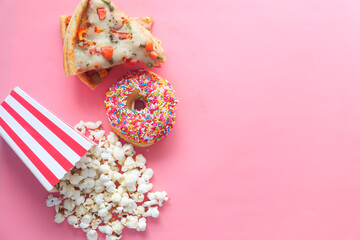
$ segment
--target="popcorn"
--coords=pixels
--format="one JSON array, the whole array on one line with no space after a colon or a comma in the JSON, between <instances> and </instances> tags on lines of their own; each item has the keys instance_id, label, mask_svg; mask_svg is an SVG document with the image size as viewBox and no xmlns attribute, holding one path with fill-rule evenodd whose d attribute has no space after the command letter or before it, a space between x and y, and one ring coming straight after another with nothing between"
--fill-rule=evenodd
<instances>
[{"instance_id":1,"label":"popcorn","mask_svg":"<svg viewBox=\"0 0 360 240\"><path fill-rule=\"evenodd\" d=\"M94 230L98 228L101 222L101 219L94 219L91 223L91 225L90 225L93 230L94 228Z\"/></svg>"},{"instance_id":2,"label":"popcorn","mask_svg":"<svg viewBox=\"0 0 360 240\"><path fill-rule=\"evenodd\" d=\"M112 227L108 225L103 225L105 226L99 226L99 228L98 228L100 232L104 233L108 235L110 235L114 232L113 231Z\"/></svg>"},{"instance_id":3,"label":"popcorn","mask_svg":"<svg viewBox=\"0 0 360 240\"><path fill-rule=\"evenodd\" d=\"M54 222L58 223L62 223L65 219L65 216L63 214L59 213L58 212L55 216Z\"/></svg>"},{"instance_id":4,"label":"popcorn","mask_svg":"<svg viewBox=\"0 0 360 240\"><path fill-rule=\"evenodd\" d=\"M105 240L117 240L121 239L121 235L120 237L112 235L110 236L111 235L106 235L106 236Z\"/></svg>"},{"instance_id":5,"label":"popcorn","mask_svg":"<svg viewBox=\"0 0 360 240\"><path fill-rule=\"evenodd\" d=\"M117 234L118 235L120 235L121 234L124 227L122 223L120 222L122 221L117 220L113 222L112 221L111 225L113 232Z\"/></svg>"},{"instance_id":6,"label":"popcorn","mask_svg":"<svg viewBox=\"0 0 360 240\"><path fill-rule=\"evenodd\" d=\"M125 154L124 149L118 146L113 150L113 155L114 159L118 161L120 165L125 161Z\"/></svg>"},{"instance_id":7,"label":"popcorn","mask_svg":"<svg viewBox=\"0 0 360 240\"><path fill-rule=\"evenodd\" d=\"M143 206L138 206L136 210L134 211L136 212L138 216L143 216L145 213L145 207Z\"/></svg>"},{"instance_id":8,"label":"popcorn","mask_svg":"<svg viewBox=\"0 0 360 240\"><path fill-rule=\"evenodd\" d=\"M78 223L78 218L76 216L72 215L68 217L67 220L70 225L76 225L74 224Z\"/></svg>"},{"instance_id":9,"label":"popcorn","mask_svg":"<svg viewBox=\"0 0 360 240\"><path fill-rule=\"evenodd\" d=\"M128 144L126 144L123 146L124 152L126 156L133 156L135 153L133 145L126 143Z\"/></svg>"},{"instance_id":10,"label":"popcorn","mask_svg":"<svg viewBox=\"0 0 360 240\"><path fill-rule=\"evenodd\" d=\"M112 217L112 213L108 213L108 215L106 215L106 216L102 218L104 223L107 224L105 223L109 223L108 222Z\"/></svg>"},{"instance_id":11,"label":"popcorn","mask_svg":"<svg viewBox=\"0 0 360 240\"><path fill-rule=\"evenodd\" d=\"M122 178L123 177L122 174L116 171L112 171L114 172L111 172L111 180L114 182L119 182Z\"/></svg>"},{"instance_id":12,"label":"popcorn","mask_svg":"<svg viewBox=\"0 0 360 240\"><path fill-rule=\"evenodd\" d=\"M82 162L82 164L83 162L85 166L86 164L86 168L92 161L93 160L89 157L85 157Z\"/></svg>"},{"instance_id":13,"label":"popcorn","mask_svg":"<svg viewBox=\"0 0 360 240\"><path fill-rule=\"evenodd\" d=\"M125 212L131 212L136 209L137 205L135 201L132 199L128 197L127 193L124 193L120 202L120 207L121 205L124 209L122 210Z\"/></svg>"},{"instance_id":14,"label":"popcorn","mask_svg":"<svg viewBox=\"0 0 360 240\"><path fill-rule=\"evenodd\" d=\"M83 205L88 212L94 205L94 200L90 198L87 198L84 203Z\"/></svg>"},{"instance_id":15,"label":"popcorn","mask_svg":"<svg viewBox=\"0 0 360 240\"><path fill-rule=\"evenodd\" d=\"M104 201L106 202L110 202L111 200L110 199L112 194L108 192L105 191L104 194Z\"/></svg>"},{"instance_id":16,"label":"popcorn","mask_svg":"<svg viewBox=\"0 0 360 240\"><path fill-rule=\"evenodd\" d=\"M74 186L73 186L69 184L69 185L65 183L61 182L64 184L60 184L60 194L63 194L66 198L70 198L73 194L75 191L75 190Z\"/></svg>"},{"instance_id":17,"label":"popcorn","mask_svg":"<svg viewBox=\"0 0 360 240\"><path fill-rule=\"evenodd\" d=\"M101 165L100 166L100 161L96 159L94 159L91 163L90 165L89 163L89 167L93 168L94 169L98 169Z\"/></svg>"},{"instance_id":18,"label":"popcorn","mask_svg":"<svg viewBox=\"0 0 360 240\"><path fill-rule=\"evenodd\" d=\"M107 208L101 208L100 210L99 208L98 215L100 217L104 217L108 215L108 213L109 213Z\"/></svg>"},{"instance_id":19,"label":"popcorn","mask_svg":"<svg viewBox=\"0 0 360 240\"><path fill-rule=\"evenodd\" d=\"M97 231L96 231L92 229L88 231L86 235L87 236L87 240L96 240L98 239L98 235Z\"/></svg>"},{"instance_id":20,"label":"popcorn","mask_svg":"<svg viewBox=\"0 0 360 240\"><path fill-rule=\"evenodd\" d=\"M123 224L129 228L134 229L138 227L138 218L135 216L129 215L126 219L125 224Z\"/></svg>"},{"instance_id":21,"label":"popcorn","mask_svg":"<svg viewBox=\"0 0 360 240\"><path fill-rule=\"evenodd\" d=\"M84 216L81 221L83 222L81 223L85 223L90 224L92 220L92 217L88 214Z\"/></svg>"},{"instance_id":22,"label":"popcorn","mask_svg":"<svg viewBox=\"0 0 360 240\"><path fill-rule=\"evenodd\" d=\"M95 203L99 205L104 202L104 198L103 200L104 196L104 194L97 194L94 199Z\"/></svg>"},{"instance_id":23,"label":"popcorn","mask_svg":"<svg viewBox=\"0 0 360 240\"><path fill-rule=\"evenodd\" d=\"M85 168L81 173L81 177L84 179L89 178L93 178L95 177L97 173L95 169L93 169ZM92 161L91 161L89 165L93 164L92 163Z\"/></svg>"},{"instance_id":24,"label":"popcorn","mask_svg":"<svg viewBox=\"0 0 360 240\"><path fill-rule=\"evenodd\" d=\"M75 124L75 129L76 129L82 133L83 134L87 133L86 132L85 123L82 121L80 121L76 126Z\"/></svg>"},{"instance_id":25,"label":"popcorn","mask_svg":"<svg viewBox=\"0 0 360 240\"><path fill-rule=\"evenodd\" d=\"M138 188L138 192L142 193L146 193L152 189L153 185L154 184L148 183L143 183L139 184Z\"/></svg>"},{"instance_id":26,"label":"popcorn","mask_svg":"<svg viewBox=\"0 0 360 240\"><path fill-rule=\"evenodd\" d=\"M154 186L149 182L153 175L153 170L145 167L146 161L145 157L141 154L136 155L134 148L131 144L126 144L122 145L117 136L112 132L105 136L105 131L99 129L102 123L99 121L95 123L82 121L74 127L86 135L87 129L91 139L98 141L98 145L92 147L81 160L77 162L72 170L66 174L55 187L60 193L60 197L55 197L51 194L46 201L48 207L55 207L56 213L54 222L59 223L63 222L67 218L68 223L75 228L81 228L86 234L88 240L96 240L98 237L97 229L106 235L106 240L120 240L124 226L139 231L145 231L147 226L146 217L152 217L157 218L159 215L158 205L161 207L164 202L169 200L165 191L161 192L149 192Z\"/></svg>"},{"instance_id":27,"label":"popcorn","mask_svg":"<svg viewBox=\"0 0 360 240\"><path fill-rule=\"evenodd\" d=\"M116 213L121 214L123 210L123 207L117 207L115 211L113 212Z\"/></svg>"},{"instance_id":28,"label":"popcorn","mask_svg":"<svg viewBox=\"0 0 360 240\"><path fill-rule=\"evenodd\" d=\"M86 155L88 156L91 155L95 158L98 158L100 156L101 152L101 147L99 145L95 145L97 146L94 146L90 149Z\"/></svg>"},{"instance_id":29,"label":"popcorn","mask_svg":"<svg viewBox=\"0 0 360 240\"><path fill-rule=\"evenodd\" d=\"M81 191L79 190L75 190L71 197L69 197L73 200L77 200L76 199L80 198Z\"/></svg>"},{"instance_id":30,"label":"popcorn","mask_svg":"<svg viewBox=\"0 0 360 240\"><path fill-rule=\"evenodd\" d=\"M158 204L161 208L163 202L166 201L170 200L169 199L167 196L167 193L165 191L161 191L163 192L149 193L147 195L148 199L152 201L153 202L155 201L157 205ZM151 204L153 205L155 204Z\"/></svg>"},{"instance_id":31,"label":"popcorn","mask_svg":"<svg viewBox=\"0 0 360 240\"><path fill-rule=\"evenodd\" d=\"M79 226L81 228L84 230L86 230L89 226L91 224L87 223L81 222Z\"/></svg>"},{"instance_id":32,"label":"popcorn","mask_svg":"<svg viewBox=\"0 0 360 240\"><path fill-rule=\"evenodd\" d=\"M87 212L87 211L83 205L80 205L75 208L75 213L77 217L78 215L78 217L86 214Z\"/></svg>"},{"instance_id":33,"label":"popcorn","mask_svg":"<svg viewBox=\"0 0 360 240\"><path fill-rule=\"evenodd\" d=\"M144 216L146 217L150 216L156 218L158 218L159 214L158 207L150 207L147 212L146 212Z\"/></svg>"},{"instance_id":34,"label":"popcorn","mask_svg":"<svg viewBox=\"0 0 360 240\"><path fill-rule=\"evenodd\" d=\"M81 161L76 162L75 164L75 168L80 169L85 169L87 166L85 162L80 160Z\"/></svg>"},{"instance_id":35,"label":"popcorn","mask_svg":"<svg viewBox=\"0 0 360 240\"><path fill-rule=\"evenodd\" d=\"M120 202L122 197L120 193L117 191L115 191L112 195L110 199L112 202L116 203Z\"/></svg>"},{"instance_id":36,"label":"popcorn","mask_svg":"<svg viewBox=\"0 0 360 240\"><path fill-rule=\"evenodd\" d=\"M147 201L143 203L143 206L146 207L150 207L156 204L157 204L157 203L156 199L152 199L154 200Z\"/></svg>"},{"instance_id":37,"label":"popcorn","mask_svg":"<svg viewBox=\"0 0 360 240\"><path fill-rule=\"evenodd\" d=\"M60 204L61 202L62 201L58 198L57 197L53 197L53 195L49 195L47 200L46 201L46 205L49 207L55 206Z\"/></svg>"},{"instance_id":38,"label":"popcorn","mask_svg":"<svg viewBox=\"0 0 360 240\"><path fill-rule=\"evenodd\" d=\"M103 140L104 138L105 131L103 130L96 130L91 132L90 133L89 139L90 138L92 140L97 140L95 141Z\"/></svg>"},{"instance_id":39,"label":"popcorn","mask_svg":"<svg viewBox=\"0 0 360 240\"><path fill-rule=\"evenodd\" d=\"M79 124L81 124L82 121L82 124L85 128L93 130L99 128L102 124L102 122L100 121L95 122L97 123L89 122L84 123L82 120Z\"/></svg>"},{"instance_id":40,"label":"popcorn","mask_svg":"<svg viewBox=\"0 0 360 240\"><path fill-rule=\"evenodd\" d=\"M106 182L105 181L104 185L106 189L107 192L112 193L116 190L116 186L114 182L110 181Z\"/></svg>"},{"instance_id":41,"label":"popcorn","mask_svg":"<svg viewBox=\"0 0 360 240\"><path fill-rule=\"evenodd\" d=\"M124 172L125 172L136 167L137 165L133 158L131 157L127 157L124 163L124 165L121 170Z\"/></svg>"},{"instance_id":42,"label":"popcorn","mask_svg":"<svg viewBox=\"0 0 360 240\"><path fill-rule=\"evenodd\" d=\"M82 217L80 225L80 228L85 229L89 227L92 220L92 217L89 215L84 215L86 216Z\"/></svg>"},{"instance_id":43,"label":"popcorn","mask_svg":"<svg viewBox=\"0 0 360 240\"><path fill-rule=\"evenodd\" d=\"M142 173L142 178L146 181L148 181L152 178L153 174L153 170L151 168L147 168L143 174Z\"/></svg>"},{"instance_id":44,"label":"popcorn","mask_svg":"<svg viewBox=\"0 0 360 240\"><path fill-rule=\"evenodd\" d=\"M135 159L137 164L138 164L138 166L142 168L145 167L146 161L145 157L141 154L138 154Z\"/></svg>"},{"instance_id":45,"label":"popcorn","mask_svg":"<svg viewBox=\"0 0 360 240\"><path fill-rule=\"evenodd\" d=\"M79 187L81 188L79 189L90 189L94 187L95 186L95 182L94 179L90 178L86 178L83 182Z\"/></svg>"},{"instance_id":46,"label":"popcorn","mask_svg":"<svg viewBox=\"0 0 360 240\"><path fill-rule=\"evenodd\" d=\"M84 203L85 199L85 197L83 196L78 197L80 198L75 199L75 203L77 206L83 203Z\"/></svg>"},{"instance_id":47,"label":"popcorn","mask_svg":"<svg viewBox=\"0 0 360 240\"><path fill-rule=\"evenodd\" d=\"M137 189L136 185L130 185L132 186L127 186L127 191L131 193L135 192Z\"/></svg>"},{"instance_id":48,"label":"popcorn","mask_svg":"<svg viewBox=\"0 0 360 240\"><path fill-rule=\"evenodd\" d=\"M135 193L130 193L130 195L135 202L143 202L144 200L144 194L143 194L139 192Z\"/></svg>"},{"instance_id":49,"label":"popcorn","mask_svg":"<svg viewBox=\"0 0 360 240\"><path fill-rule=\"evenodd\" d=\"M128 171L123 174L124 179L121 183L122 186L130 186L135 185L139 178L138 174L135 174L138 172L132 171Z\"/></svg>"},{"instance_id":50,"label":"popcorn","mask_svg":"<svg viewBox=\"0 0 360 240\"><path fill-rule=\"evenodd\" d=\"M146 229L146 218L144 217L140 218L138 221L138 225L136 229L138 231L145 231Z\"/></svg>"},{"instance_id":51,"label":"popcorn","mask_svg":"<svg viewBox=\"0 0 360 240\"><path fill-rule=\"evenodd\" d=\"M110 181L111 179L110 175L105 173L102 173L100 177L100 181L103 183ZM108 165L105 167L110 167ZM100 168L99 170L101 171Z\"/></svg>"},{"instance_id":52,"label":"popcorn","mask_svg":"<svg viewBox=\"0 0 360 240\"><path fill-rule=\"evenodd\" d=\"M64 202L64 205L63 205L65 209L69 211L73 211L75 207L76 203L75 205L75 202L70 199L66 199Z\"/></svg>"},{"instance_id":53,"label":"popcorn","mask_svg":"<svg viewBox=\"0 0 360 240\"><path fill-rule=\"evenodd\" d=\"M109 144L116 144L114 143L118 142L118 138L115 133L112 132L111 131L107 137L107 142L108 140Z\"/></svg>"}]
</instances>

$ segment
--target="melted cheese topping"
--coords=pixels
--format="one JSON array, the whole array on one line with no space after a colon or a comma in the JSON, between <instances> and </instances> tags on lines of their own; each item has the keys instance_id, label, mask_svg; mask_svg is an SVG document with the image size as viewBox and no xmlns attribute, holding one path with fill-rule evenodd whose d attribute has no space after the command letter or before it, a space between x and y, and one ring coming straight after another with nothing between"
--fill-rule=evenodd
<instances>
[{"instance_id":1,"label":"melted cheese topping","mask_svg":"<svg viewBox=\"0 0 360 240\"><path fill-rule=\"evenodd\" d=\"M130 18L122 12L116 10L110 11L109 5L100 0L90 0L89 5L82 19L79 29L85 27L87 31L83 34L84 40L77 39L75 47L75 65L78 73L80 73L95 69L104 68L108 68L114 65L122 64L130 60L137 60L151 66L158 66L164 57L162 49L157 49L157 44L153 41L158 41L152 34L135 20ZM155 59L151 58L149 52L143 46L149 42L153 42L154 50L160 57ZM112 47L113 51L112 58L110 61L104 57L100 47ZM98 13L98 9L106 9L106 18L101 21ZM125 40L123 36L128 36Z\"/></svg>"}]
</instances>

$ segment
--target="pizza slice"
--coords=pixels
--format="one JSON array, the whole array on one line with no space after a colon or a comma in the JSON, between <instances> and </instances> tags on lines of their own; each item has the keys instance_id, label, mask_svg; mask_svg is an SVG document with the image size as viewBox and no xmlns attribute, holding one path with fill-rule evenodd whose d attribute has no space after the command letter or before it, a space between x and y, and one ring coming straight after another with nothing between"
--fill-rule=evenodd
<instances>
[{"instance_id":1,"label":"pizza slice","mask_svg":"<svg viewBox=\"0 0 360 240\"><path fill-rule=\"evenodd\" d=\"M89 86L93 91L108 74L111 70L111 68L107 68L109 69L97 69L82 73L78 74L79 79ZM149 31L151 32L154 21L151 17L134 17L136 18L132 18L135 20ZM71 16L61 15L60 18L60 29L63 42L64 41L65 33L71 19Z\"/></svg>"},{"instance_id":2,"label":"pizza slice","mask_svg":"<svg viewBox=\"0 0 360 240\"><path fill-rule=\"evenodd\" d=\"M65 33L63 53L65 76L76 75L94 70L107 69L115 65L124 64L134 64L141 62L150 67L160 66L161 62L165 61L164 51L161 46L161 41L154 37L148 29L135 18L131 18L117 8L108 0L81 0L81 1L70 20Z\"/></svg>"}]
</instances>

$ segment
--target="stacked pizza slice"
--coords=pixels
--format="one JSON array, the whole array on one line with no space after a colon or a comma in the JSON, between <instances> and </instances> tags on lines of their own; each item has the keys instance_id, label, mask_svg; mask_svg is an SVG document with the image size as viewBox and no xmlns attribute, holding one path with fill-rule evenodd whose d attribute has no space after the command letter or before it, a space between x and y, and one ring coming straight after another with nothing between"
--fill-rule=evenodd
<instances>
[{"instance_id":1,"label":"stacked pizza slice","mask_svg":"<svg viewBox=\"0 0 360 240\"><path fill-rule=\"evenodd\" d=\"M123 13L108 0L82 0L72 16L60 16L61 32L64 44L63 51L64 70L66 76L76 75L93 90L108 74L111 68L115 65L135 65L141 62L149 67L158 67L161 63L165 61L165 55L161 45L161 41L152 35L151 30L153 21L150 17L132 18Z\"/></svg>"}]
</instances>

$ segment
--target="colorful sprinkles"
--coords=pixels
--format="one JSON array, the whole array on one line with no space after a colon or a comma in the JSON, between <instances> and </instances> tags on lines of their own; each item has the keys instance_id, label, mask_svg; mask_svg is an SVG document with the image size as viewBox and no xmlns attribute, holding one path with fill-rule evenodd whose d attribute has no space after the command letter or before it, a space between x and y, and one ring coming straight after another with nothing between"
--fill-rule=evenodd
<instances>
[{"instance_id":1,"label":"colorful sprinkles","mask_svg":"<svg viewBox=\"0 0 360 240\"><path fill-rule=\"evenodd\" d=\"M134 141L144 144L151 144L160 140L168 134L173 127L175 120L175 112L178 101L175 100L174 91L170 83L151 72L143 69L136 69L128 73L109 89L106 94L105 105L106 111L110 124L118 129L126 137ZM128 108L127 103L128 98L136 90L140 91L138 98L145 102L145 108L138 110L132 110Z\"/></svg>"}]
</instances>

